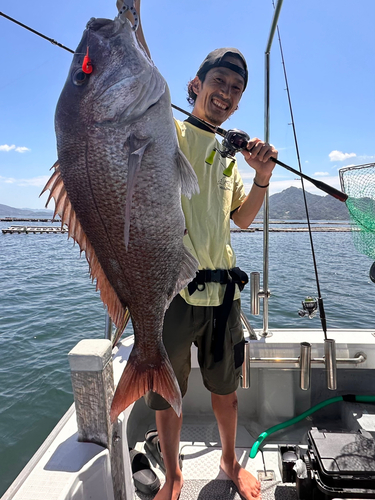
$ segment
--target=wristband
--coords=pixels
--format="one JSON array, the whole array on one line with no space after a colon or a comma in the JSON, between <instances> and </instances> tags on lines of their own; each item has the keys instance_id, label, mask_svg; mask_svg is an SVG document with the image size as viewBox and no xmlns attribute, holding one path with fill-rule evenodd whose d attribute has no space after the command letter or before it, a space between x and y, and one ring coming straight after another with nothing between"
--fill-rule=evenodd
<instances>
[{"instance_id":1,"label":"wristband","mask_svg":"<svg viewBox=\"0 0 375 500\"><path fill-rule=\"evenodd\" d=\"M256 182L254 178L253 181L253 182L257 187L262 188L266 188L269 186L269 182L267 185L261 185Z\"/></svg>"}]
</instances>

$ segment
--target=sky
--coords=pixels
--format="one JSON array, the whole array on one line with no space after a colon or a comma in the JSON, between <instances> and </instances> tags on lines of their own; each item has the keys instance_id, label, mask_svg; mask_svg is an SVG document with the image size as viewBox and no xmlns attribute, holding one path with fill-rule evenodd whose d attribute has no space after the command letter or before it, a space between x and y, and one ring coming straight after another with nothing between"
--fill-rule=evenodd
<instances>
[{"instance_id":1,"label":"sky","mask_svg":"<svg viewBox=\"0 0 375 500\"><path fill-rule=\"evenodd\" d=\"M339 168L375 162L375 38L374 34L375 0L300 0L284 0L278 24L280 32L303 173L340 189ZM38 197L50 174L49 170L57 158L54 124L54 114L58 98L67 77L73 55L0 16L1 71L0 76L0 203L18 208L44 208L48 194ZM153 60L168 83L174 104L191 111L186 99L186 86L209 51L219 47L237 47L246 57L249 69L249 83L237 111L223 127L243 129L252 137L264 138L264 56L273 15L272 0L201 0L194 2L163 0L142 0L142 21L145 35ZM65 0L62 5L40 0L28 2L1 0L0 11L74 50L79 42L86 24L91 17L114 18L117 13L115 1L83 0ZM279 159L297 170L298 166L278 40L276 35L271 52L270 141L279 151ZM281 167L275 167L270 186L270 195L292 186L301 187L299 178ZM251 186L253 171L238 154L239 167L247 189ZM307 182L305 188L315 194L326 195ZM176 111L176 118L185 119L183 115Z\"/></svg>"}]
</instances>

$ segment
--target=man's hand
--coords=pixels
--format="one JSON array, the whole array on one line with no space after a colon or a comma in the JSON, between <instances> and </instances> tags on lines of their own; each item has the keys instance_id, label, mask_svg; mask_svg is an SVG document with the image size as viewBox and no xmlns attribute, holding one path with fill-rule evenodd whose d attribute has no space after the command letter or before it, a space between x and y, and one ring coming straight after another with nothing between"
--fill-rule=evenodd
<instances>
[{"instance_id":1,"label":"man's hand","mask_svg":"<svg viewBox=\"0 0 375 500\"><path fill-rule=\"evenodd\" d=\"M233 213L232 218L235 224L242 229L248 228L253 221L262 205L265 193L269 183L275 164L270 158L277 158L278 152L274 147L256 138L248 142L246 150L241 150L246 161L255 171L254 183L249 193L240 207Z\"/></svg>"},{"instance_id":2,"label":"man's hand","mask_svg":"<svg viewBox=\"0 0 375 500\"><path fill-rule=\"evenodd\" d=\"M275 146L266 143L257 138L254 138L249 141L246 149L241 151L246 161L256 172L255 177L257 183L263 186L268 184L274 168L276 164L270 160L270 157L277 158L279 152L273 147Z\"/></svg>"}]
</instances>

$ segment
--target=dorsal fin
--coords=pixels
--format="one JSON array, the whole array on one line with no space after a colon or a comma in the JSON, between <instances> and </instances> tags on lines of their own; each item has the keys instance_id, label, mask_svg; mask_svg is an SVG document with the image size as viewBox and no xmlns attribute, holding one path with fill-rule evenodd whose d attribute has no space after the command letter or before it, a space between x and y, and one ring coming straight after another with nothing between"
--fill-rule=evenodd
<instances>
[{"instance_id":1,"label":"dorsal fin","mask_svg":"<svg viewBox=\"0 0 375 500\"><path fill-rule=\"evenodd\" d=\"M61 225L68 225L68 237L70 237L79 245L81 252L84 251L90 270L90 275L92 280L96 280L96 289L100 291L100 298L107 307L108 313L112 320L118 328L124 329L130 317L128 309L122 305L117 295L108 280L102 268L94 250L83 229L72 206L67 194L61 174L58 162L53 165L54 172L44 188L41 194L50 189L50 194L46 204L46 208L52 197L55 201L55 207L54 216L59 215L61 219Z\"/></svg>"}]
</instances>

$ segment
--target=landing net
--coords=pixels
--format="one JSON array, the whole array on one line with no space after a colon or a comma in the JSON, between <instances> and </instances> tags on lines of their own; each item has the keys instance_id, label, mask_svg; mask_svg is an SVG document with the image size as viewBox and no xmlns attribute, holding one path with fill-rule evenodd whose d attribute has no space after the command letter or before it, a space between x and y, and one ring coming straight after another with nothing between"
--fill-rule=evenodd
<instances>
[{"instance_id":1,"label":"landing net","mask_svg":"<svg viewBox=\"0 0 375 500\"><path fill-rule=\"evenodd\" d=\"M349 196L346 201L346 205L349 211L354 244L359 252L366 255L375 260L375 163L339 169L340 180L342 190Z\"/></svg>"}]
</instances>

